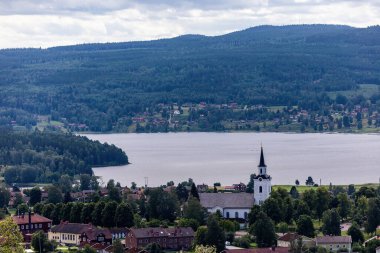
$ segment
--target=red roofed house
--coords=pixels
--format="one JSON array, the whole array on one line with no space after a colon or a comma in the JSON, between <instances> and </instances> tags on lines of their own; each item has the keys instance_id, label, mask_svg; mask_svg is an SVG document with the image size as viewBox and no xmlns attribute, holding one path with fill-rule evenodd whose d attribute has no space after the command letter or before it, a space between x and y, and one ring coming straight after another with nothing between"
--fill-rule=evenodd
<instances>
[{"instance_id":1,"label":"red roofed house","mask_svg":"<svg viewBox=\"0 0 380 253\"><path fill-rule=\"evenodd\" d=\"M299 235L296 233L287 233L282 236L278 238L277 243L278 247L291 247L291 244L296 242L298 239L302 238L302 244L308 247L316 246L314 240L305 236Z\"/></svg>"},{"instance_id":2,"label":"red roofed house","mask_svg":"<svg viewBox=\"0 0 380 253\"><path fill-rule=\"evenodd\" d=\"M52 220L49 219L40 215L33 213L30 210L27 215L21 214L23 215L16 215L12 217L13 221L18 225L19 229L22 234L24 238L24 241L29 242L31 241L31 235L36 232L39 231L43 231L44 233L48 233L49 229L50 229L52 224Z\"/></svg>"}]
</instances>

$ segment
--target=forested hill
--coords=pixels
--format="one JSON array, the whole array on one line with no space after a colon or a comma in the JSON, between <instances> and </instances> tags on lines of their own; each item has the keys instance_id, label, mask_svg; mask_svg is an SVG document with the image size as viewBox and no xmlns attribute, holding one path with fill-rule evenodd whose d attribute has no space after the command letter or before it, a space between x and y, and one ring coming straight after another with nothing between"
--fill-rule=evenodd
<instances>
[{"instance_id":1,"label":"forested hill","mask_svg":"<svg viewBox=\"0 0 380 253\"><path fill-rule=\"evenodd\" d=\"M82 124L92 131L110 131L130 123L132 117L157 110L156 105L160 103L194 103L205 102L211 104L236 103L245 105L284 106L296 106L300 109L317 111L334 102L325 92L357 90L360 84L380 84L380 27L356 28L345 26L323 25L293 25L291 26L260 26L220 36L210 37L198 35L185 35L170 39L141 42L90 44L57 47L45 49L9 49L0 51L0 125L15 123L29 127L37 125L38 115L49 116L49 119L70 124ZM373 96L372 102L380 101L380 96Z\"/></svg>"},{"instance_id":2,"label":"forested hill","mask_svg":"<svg viewBox=\"0 0 380 253\"><path fill-rule=\"evenodd\" d=\"M92 169L93 166L107 166L128 164L128 157L123 151L113 145L103 144L97 141L92 141L85 137L69 134L65 134L41 132L17 132L11 131L1 128L0 135L0 177L2 173L7 183L13 183L57 182L63 174L72 177L81 174L93 174Z\"/></svg>"}]
</instances>

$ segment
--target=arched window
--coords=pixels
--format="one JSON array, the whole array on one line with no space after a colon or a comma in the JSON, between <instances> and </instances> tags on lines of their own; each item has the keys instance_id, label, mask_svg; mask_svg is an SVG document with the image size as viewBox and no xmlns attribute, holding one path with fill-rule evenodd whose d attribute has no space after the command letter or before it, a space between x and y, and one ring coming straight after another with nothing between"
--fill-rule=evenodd
<instances>
[{"instance_id":1,"label":"arched window","mask_svg":"<svg viewBox=\"0 0 380 253\"><path fill-rule=\"evenodd\" d=\"M262 193L262 186L260 186L259 189L259 193Z\"/></svg>"},{"instance_id":2,"label":"arched window","mask_svg":"<svg viewBox=\"0 0 380 253\"><path fill-rule=\"evenodd\" d=\"M239 218L239 216L238 212L235 212L235 218Z\"/></svg>"}]
</instances>

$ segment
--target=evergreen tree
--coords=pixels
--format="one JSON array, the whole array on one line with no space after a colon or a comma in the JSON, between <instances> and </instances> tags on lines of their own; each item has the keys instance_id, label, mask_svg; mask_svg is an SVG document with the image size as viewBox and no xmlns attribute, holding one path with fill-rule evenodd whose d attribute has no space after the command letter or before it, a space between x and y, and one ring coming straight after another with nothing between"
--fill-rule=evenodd
<instances>
[{"instance_id":1,"label":"evergreen tree","mask_svg":"<svg viewBox=\"0 0 380 253\"><path fill-rule=\"evenodd\" d=\"M179 183L177 187L176 188L176 193L178 198L181 202L185 202L188 198L189 194L184 184L185 183Z\"/></svg>"},{"instance_id":2,"label":"evergreen tree","mask_svg":"<svg viewBox=\"0 0 380 253\"><path fill-rule=\"evenodd\" d=\"M217 250L217 252L220 252L225 249L225 235L223 230L220 226L218 220L215 216L216 215L210 215L207 222L207 231L205 235L205 244L211 246L215 246Z\"/></svg>"},{"instance_id":3,"label":"evergreen tree","mask_svg":"<svg viewBox=\"0 0 380 253\"><path fill-rule=\"evenodd\" d=\"M200 199L199 196L198 191L196 187L195 183L192 183L191 190L190 192L193 197L199 200Z\"/></svg>"},{"instance_id":4,"label":"evergreen tree","mask_svg":"<svg viewBox=\"0 0 380 253\"><path fill-rule=\"evenodd\" d=\"M294 186L292 186L290 192L290 196L291 194L292 198L297 199L299 198L299 194L297 188Z\"/></svg>"},{"instance_id":5,"label":"evergreen tree","mask_svg":"<svg viewBox=\"0 0 380 253\"><path fill-rule=\"evenodd\" d=\"M276 244L276 240L275 227L272 221L264 212L260 212L258 215L256 222L254 223L252 233L256 236L256 240L258 247L270 247Z\"/></svg>"}]
</instances>

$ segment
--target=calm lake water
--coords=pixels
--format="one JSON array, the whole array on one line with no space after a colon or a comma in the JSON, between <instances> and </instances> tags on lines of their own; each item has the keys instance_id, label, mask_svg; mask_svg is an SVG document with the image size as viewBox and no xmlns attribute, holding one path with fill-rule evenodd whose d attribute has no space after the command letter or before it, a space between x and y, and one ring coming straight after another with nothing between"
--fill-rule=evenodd
<instances>
[{"instance_id":1,"label":"calm lake water","mask_svg":"<svg viewBox=\"0 0 380 253\"><path fill-rule=\"evenodd\" d=\"M85 135L91 139L114 144L123 149L129 157L130 165L94 169L95 174L102 177L105 183L112 178L124 185L130 185L133 181L140 185L144 185L144 178L148 177L149 186L160 185L172 180L176 183L192 178L197 184L221 182L223 186L241 182L248 183L250 173L256 173L259 160L260 143L263 144L266 163L268 167L268 172L272 177L273 184L293 184L297 178L303 184L308 176L312 176L317 184L321 179L323 184L378 183L380 175L380 135L352 134L297 134L275 133L160 133L156 134L91 134Z\"/></svg>"}]
</instances>

